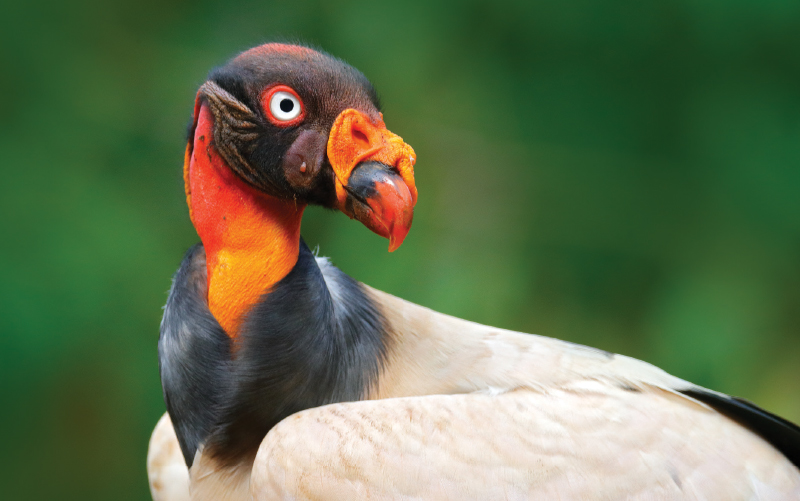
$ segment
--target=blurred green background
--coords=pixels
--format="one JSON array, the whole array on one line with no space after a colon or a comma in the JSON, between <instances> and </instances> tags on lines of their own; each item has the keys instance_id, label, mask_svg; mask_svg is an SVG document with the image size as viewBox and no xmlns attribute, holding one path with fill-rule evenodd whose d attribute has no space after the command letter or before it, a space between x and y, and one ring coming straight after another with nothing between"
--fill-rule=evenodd
<instances>
[{"instance_id":1,"label":"blurred green background","mask_svg":"<svg viewBox=\"0 0 800 501\"><path fill-rule=\"evenodd\" d=\"M784 0L431 1L381 3L369 1L78 1L70 2L17 1L0 6L0 236L0 379L2 383L0 499L148 500L145 464L148 435L164 409L157 369L156 343L161 310L172 275L186 249L197 240L184 205L181 175L185 131L195 93L209 69L248 47L278 38L311 42L359 68L374 82L384 101L387 125L417 149L419 198L413 230L399 252L387 254L387 242L340 214L310 209L304 222L304 238L352 276L368 284L441 311L483 323L570 340L645 359L681 377L749 399L796 422L800 420L800 68L800 1Z\"/></svg>"}]
</instances>

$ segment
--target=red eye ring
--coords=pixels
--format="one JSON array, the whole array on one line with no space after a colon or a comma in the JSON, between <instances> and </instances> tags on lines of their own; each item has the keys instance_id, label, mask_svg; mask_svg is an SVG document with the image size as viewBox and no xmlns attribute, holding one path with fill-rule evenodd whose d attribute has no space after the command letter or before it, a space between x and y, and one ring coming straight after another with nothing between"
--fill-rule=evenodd
<instances>
[{"instance_id":1,"label":"red eye ring","mask_svg":"<svg viewBox=\"0 0 800 501\"><path fill-rule=\"evenodd\" d=\"M262 107L269 121L274 125L281 127L287 127L295 125L301 122L305 117L305 107L303 101L299 96L292 88L285 85L274 85L262 91L261 100ZM279 92L285 93L290 95L296 100L300 107L300 113L295 117L289 120L281 120L273 113L271 105L272 98Z\"/></svg>"}]
</instances>

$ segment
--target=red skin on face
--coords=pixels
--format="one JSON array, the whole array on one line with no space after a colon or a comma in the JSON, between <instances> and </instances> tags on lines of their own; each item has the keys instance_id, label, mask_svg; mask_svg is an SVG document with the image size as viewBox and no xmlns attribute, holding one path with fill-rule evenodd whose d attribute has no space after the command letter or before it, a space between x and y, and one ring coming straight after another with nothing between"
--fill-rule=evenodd
<instances>
[{"instance_id":1,"label":"red skin on face","mask_svg":"<svg viewBox=\"0 0 800 501\"><path fill-rule=\"evenodd\" d=\"M185 174L191 219L203 243L206 253L208 276L208 302L211 312L230 336L235 337L244 315L269 288L289 273L296 263L299 250L300 226L304 205L271 197L249 186L232 171L211 144L213 117L205 104L201 106L197 118L193 146L187 153Z\"/></svg>"}]
</instances>

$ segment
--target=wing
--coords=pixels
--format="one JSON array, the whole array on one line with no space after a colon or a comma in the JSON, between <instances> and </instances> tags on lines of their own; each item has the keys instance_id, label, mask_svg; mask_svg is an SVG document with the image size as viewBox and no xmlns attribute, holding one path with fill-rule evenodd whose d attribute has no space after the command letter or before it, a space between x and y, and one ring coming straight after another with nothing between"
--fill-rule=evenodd
<instances>
[{"instance_id":1,"label":"wing","mask_svg":"<svg viewBox=\"0 0 800 501\"><path fill-rule=\"evenodd\" d=\"M583 381L601 381L611 386L645 392L659 390L683 395L712 408L759 435L800 469L800 428L746 401L702 388L668 374L662 370L642 361L546 337L517 333L474 323L441 314L370 288L376 300L383 308L393 332L385 370L379 382L377 396L383 398L432 394L470 393L490 390L502 391L525 388L541 392L570 387Z\"/></svg>"},{"instance_id":2,"label":"wing","mask_svg":"<svg viewBox=\"0 0 800 501\"><path fill-rule=\"evenodd\" d=\"M251 489L256 500L289 499L303 500L404 499L800 499L800 472L771 446L735 422L701 404L672 393L631 391L596 382L568 389L543 392L520 390L496 396L482 394L438 395L334 404L297 413L278 424L263 441L252 470Z\"/></svg>"},{"instance_id":3,"label":"wing","mask_svg":"<svg viewBox=\"0 0 800 501\"><path fill-rule=\"evenodd\" d=\"M151 494L153 501L189 501L189 473L183 456L171 421L166 412L158 422L150 439L147 458L147 470Z\"/></svg>"},{"instance_id":4,"label":"wing","mask_svg":"<svg viewBox=\"0 0 800 501\"><path fill-rule=\"evenodd\" d=\"M780 417L766 411L746 400L699 388L681 392L686 395L709 405L719 412L727 416L758 434L786 456L794 465L800 468L800 427Z\"/></svg>"}]
</instances>

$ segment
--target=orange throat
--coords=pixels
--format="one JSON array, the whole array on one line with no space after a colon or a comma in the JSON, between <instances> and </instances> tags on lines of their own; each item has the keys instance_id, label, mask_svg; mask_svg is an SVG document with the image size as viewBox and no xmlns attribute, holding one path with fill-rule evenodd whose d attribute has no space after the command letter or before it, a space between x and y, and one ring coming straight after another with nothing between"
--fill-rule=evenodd
<instances>
[{"instance_id":1,"label":"orange throat","mask_svg":"<svg viewBox=\"0 0 800 501\"><path fill-rule=\"evenodd\" d=\"M208 304L211 312L229 336L235 338L247 313L272 286L286 276L296 264L299 252L300 228L304 205L266 195L247 185L229 168L213 146L213 117L205 104L196 113L197 121L193 142L187 146L184 176L191 219L205 248L208 274Z\"/></svg>"}]
</instances>

